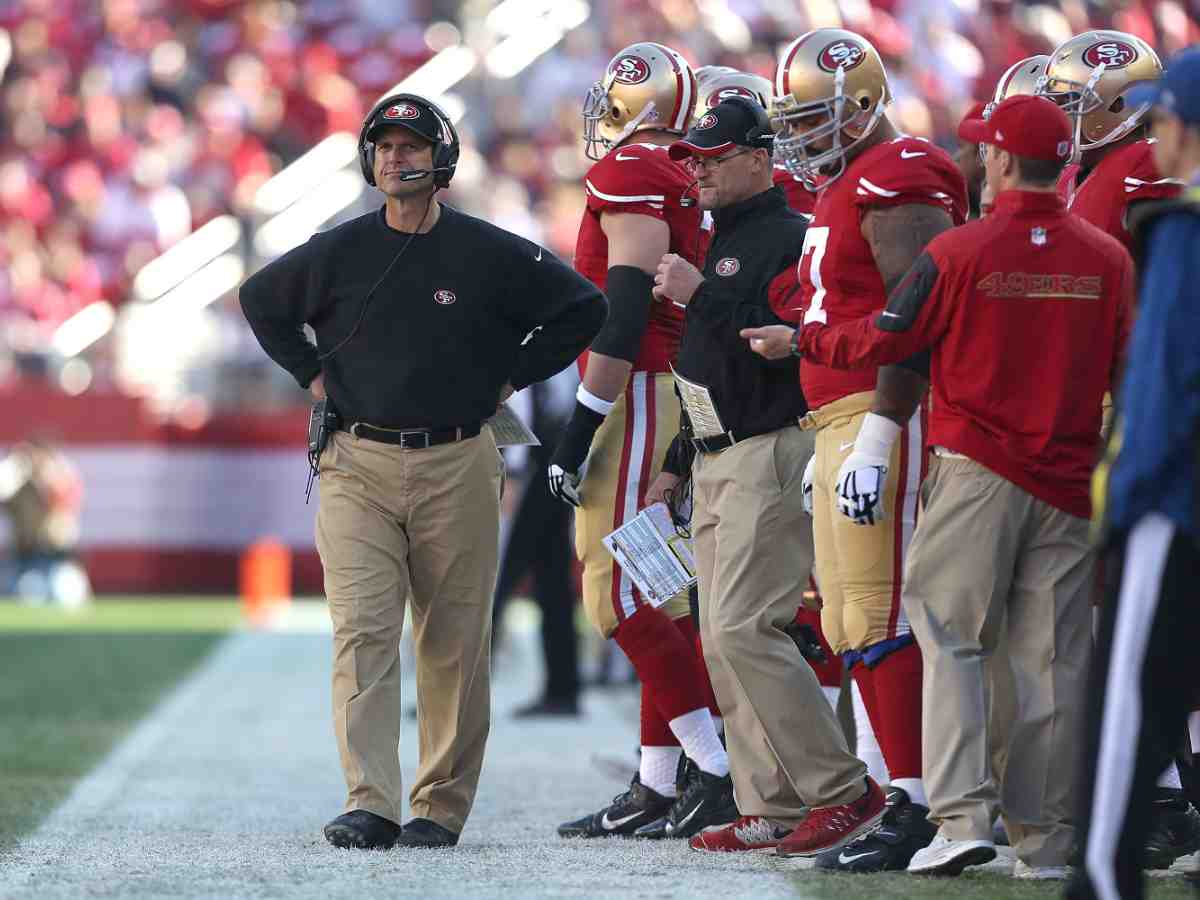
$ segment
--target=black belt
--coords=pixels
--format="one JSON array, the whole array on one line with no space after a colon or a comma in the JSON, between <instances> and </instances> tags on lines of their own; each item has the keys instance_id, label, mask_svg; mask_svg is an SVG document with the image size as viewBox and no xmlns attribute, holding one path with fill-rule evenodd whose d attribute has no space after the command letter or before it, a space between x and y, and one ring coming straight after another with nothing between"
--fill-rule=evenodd
<instances>
[{"instance_id":1,"label":"black belt","mask_svg":"<svg viewBox=\"0 0 1200 900\"><path fill-rule=\"evenodd\" d=\"M749 434L735 435L732 431L719 435L703 438L695 437L689 438L696 451L707 453L714 453L723 451L737 443L751 438L771 433L797 423L793 422L777 427L754 432Z\"/></svg>"},{"instance_id":2,"label":"black belt","mask_svg":"<svg viewBox=\"0 0 1200 900\"><path fill-rule=\"evenodd\" d=\"M357 437L399 446L404 449L424 449L434 446L455 442L474 437L480 434L482 423L478 422L463 427L439 429L391 429L378 427L360 422L344 425L345 430Z\"/></svg>"}]
</instances>

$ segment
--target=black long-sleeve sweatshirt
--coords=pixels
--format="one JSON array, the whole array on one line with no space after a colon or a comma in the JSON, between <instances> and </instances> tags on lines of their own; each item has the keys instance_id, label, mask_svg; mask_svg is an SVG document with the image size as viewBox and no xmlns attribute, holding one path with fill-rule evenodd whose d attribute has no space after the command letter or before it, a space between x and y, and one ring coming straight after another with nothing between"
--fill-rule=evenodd
<instances>
[{"instance_id":1,"label":"black long-sleeve sweatshirt","mask_svg":"<svg viewBox=\"0 0 1200 900\"><path fill-rule=\"evenodd\" d=\"M244 283L239 296L246 317L266 353L305 387L322 372L327 395L344 420L394 428L439 428L469 425L493 415L504 383L519 389L565 369L590 343L604 323L608 303L595 286L538 245L443 204L439 219L428 233L411 235L388 226L383 207L319 234L263 268ZM382 281L385 270L411 237L411 243ZM305 323L316 331L316 348L304 336ZM328 357L319 359L354 332L353 336Z\"/></svg>"},{"instance_id":2,"label":"black long-sleeve sweatshirt","mask_svg":"<svg viewBox=\"0 0 1200 900\"><path fill-rule=\"evenodd\" d=\"M803 248L807 219L788 208L782 189L775 187L735 204L714 211L714 236L708 250L701 284L687 306L683 337L675 368L683 377L708 387L724 426L739 439L768 432L792 424L808 410L799 386L796 358L768 361L751 351L747 341L739 336L740 329L786 323L774 311L794 306L799 294L795 269ZM664 469L680 476L691 468L693 448L682 432L668 450Z\"/></svg>"}]
</instances>

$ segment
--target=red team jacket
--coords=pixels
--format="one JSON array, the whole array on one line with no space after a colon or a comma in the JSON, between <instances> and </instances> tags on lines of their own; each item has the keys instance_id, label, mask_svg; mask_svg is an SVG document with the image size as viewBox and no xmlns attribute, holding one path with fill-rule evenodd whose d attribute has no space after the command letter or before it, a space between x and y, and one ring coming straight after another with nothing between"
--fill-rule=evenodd
<instances>
[{"instance_id":1,"label":"red team jacket","mask_svg":"<svg viewBox=\"0 0 1200 900\"><path fill-rule=\"evenodd\" d=\"M599 224L604 212L646 215L666 222L670 231L670 250L701 269L711 233L703 228L693 180L683 167L669 158L666 147L649 144L627 144L616 148L591 167L586 176L585 185L587 204L579 229L574 262L575 269L604 291L609 267L607 238ZM647 327L633 365L633 370L655 373L668 372L679 348L685 311L673 303L651 302ZM586 352L580 360L586 368Z\"/></svg>"},{"instance_id":2,"label":"red team jacket","mask_svg":"<svg viewBox=\"0 0 1200 900\"><path fill-rule=\"evenodd\" d=\"M887 303L885 287L869 245L860 230L862 218L869 209L919 203L947 209L956 225L964 222L968 206L965 180L950 156L936 145L916 138L902 137L870 148L851 161L842 175L819 192L798 268L801 294L791 313L796 321L803 310L803 322L835 326L881 310ZM800 365L800 382L809 407L814 409L853 394L875 390L876 372L873 368L848 371L829 367L807 357Z\"/></svg>"},{"instance_id":3,"label":"red team jacket","mask_svg":"<svg viewBox=\"0 0 1200 900\"><path fill-rule=\"evenodd\" d=\"M1152 140L1142 140L1110 152L1094 167L1081 184L1075 183L1079 170L1076 166L1067 167L1059 185L1072 212L1121 241L1127 249L1132 249L1132 239L1126 227L1126 216L1129 205L1137 201L1175 197L1183 188L1178 181L1160 178L1153 156Z\"/></svg>"},{"instance_id":4,"label":"red team jacket","mask_svg":"<svg viewBox=\"0 0 1200 900\"><path fill-rule=\"evenodd\" d=\"M1118 369L1131 326L1134 285L1133 261L1118 241L1071 213L1057 194L1011 191L999 195L993 214L937 236L894 292L885 311L831 328L810 324L799 335L805 361L842 367L871 367L898 362L930 347L932 398L928 441L970 457L1036 497L1074 516L1090 517L1089 483L1099 449L1102 400Z\"/></svg>"}]
</instances>

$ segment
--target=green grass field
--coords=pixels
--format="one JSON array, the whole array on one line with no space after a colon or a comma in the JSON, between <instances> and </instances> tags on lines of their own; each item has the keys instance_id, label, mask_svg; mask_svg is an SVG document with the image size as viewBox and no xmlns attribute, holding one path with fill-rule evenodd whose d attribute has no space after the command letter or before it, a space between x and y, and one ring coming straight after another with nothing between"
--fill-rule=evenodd
<instances>
[{"instance_id":1,"label":"green grass field","mask_svg":"<svg viewBox=\"0 0 1200 900\"><path fill-rule=\"evenodd\" d=\"M240 624L239 606L231 601L142 602L129 598L117 603L102 602L76 613L0 602L0 853L64 799L70 790L161 697L208 654L223 635Z\"/></svg>"}]
</instances>

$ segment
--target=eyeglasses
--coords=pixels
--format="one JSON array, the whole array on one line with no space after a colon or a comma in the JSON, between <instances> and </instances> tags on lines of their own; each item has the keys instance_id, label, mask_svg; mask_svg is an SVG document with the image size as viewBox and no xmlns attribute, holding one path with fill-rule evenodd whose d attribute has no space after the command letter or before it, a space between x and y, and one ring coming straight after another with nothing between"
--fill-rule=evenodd
<instances>
[{"instance_id":1,"label":"eyeglasses","mask_svg":"<svg viewBox=\"0 0 1200 900\"><path fill-rule=\"evenodd\" d=\"M714 170L718 168L724 163L744 154L752 152L754 148L747 148L719 157L692 156L687 160L687 169L694 174L701 174L710 169Z\"/></svg>"}]
</instances>

